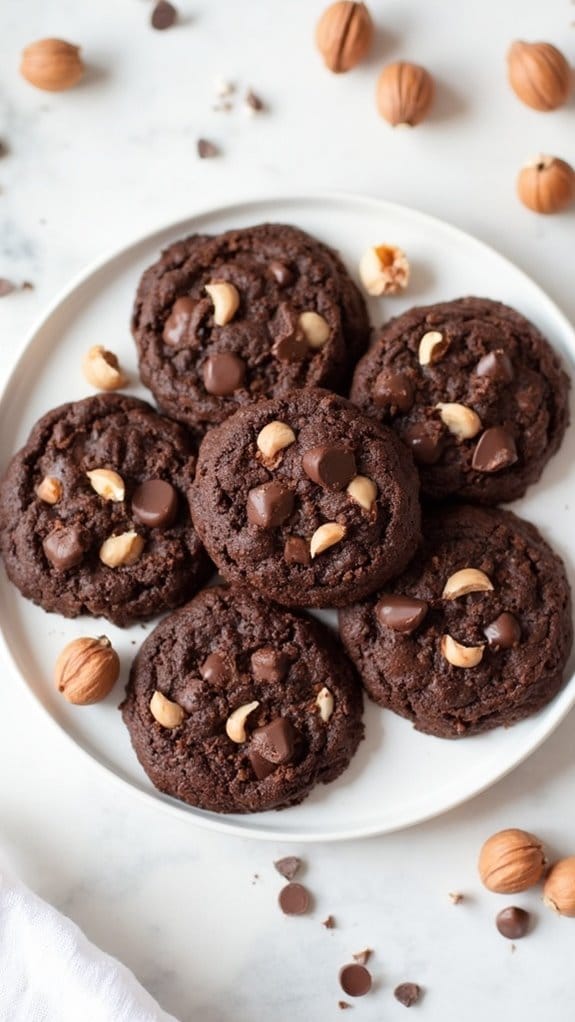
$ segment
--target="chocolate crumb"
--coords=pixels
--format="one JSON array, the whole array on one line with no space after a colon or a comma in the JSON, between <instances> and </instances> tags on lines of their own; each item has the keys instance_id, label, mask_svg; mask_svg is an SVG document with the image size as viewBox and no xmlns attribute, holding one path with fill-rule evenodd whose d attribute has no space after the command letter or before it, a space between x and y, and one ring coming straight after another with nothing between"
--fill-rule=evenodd
<instances>
[{"instance_id":1,"label":"chocolate crumb","mask_svg":"<svg viewBox=\"0 0 575 1022\"><path fill-rule=\"evenodd\" d=\"M366 965L370 958L373 952L371 948L366 948L361 951L352 955L352 958L357 962L362 965Z\"/></svg>"},{"instance_id":2,"label":"chocolate crumb","mask_svg":"<svg viewBox=\"0 0 575 1022\"><path fill-rule=\"evenodd\" d=\"M278 873L289 881L293 880L300 869L302 865L302 860L294 856L289 856L280 859L274 862L274 866Z\"/></svg>"},{"instance_id":3,"label":"chocolate crumb","mask_svg":"<svg viewBox=\"0 0 575 1022\"><path fill-rule=\"evenodd\" d=\"M220 151L216 145L208 140L200 138L197 143L197 150L198 154L201 159L212 158L219 156Z\"/></svg>"},{"instance_id":4,"label":"chocolate crumb","mask_svg":"<svg viewBox=\"0 0 575 1022\"><path fill-rule=\"evenodd\" d=\"M34 290L35 286L32 282L28 281L24 281L21 286L21 290L26 291Z\"/></svg>"},{"instance_id":5,"label":"chocolate crumb","mask_svg":"<svg viewBox=\"0 0 575 1022\"><path fill-rule=\"evenodd\" d=\"M265 106L261 98L255 93L250 89L245 96L245 103L247 107L251 110L255 112L260 112L264 110Z\"/></svg>"},{"instance_id":6,"label":"chocolate crumb","mask_svg":"<svg viewBox=\"0 0 575 1022\"><path fill-rule=\"evenodd\" d=\"M330 914L321 924L327 929L334 929L336 924L334 917Z\"/></svg>"},{"instance_id":7,"label":"chocolate crumb","mask_svg":"<svg viewBox=\"0 0 575 1022\"><path fill-rule=\"evenodd\" d=\"M17 286L11 281L5 278L0 278L0 298L5 296L15 291Z\"/></svg>"},{"instance_id":8,"label":"chocolate crumb","mask_svg":"<svg viewBox=\"0 0 575 1022\"><path fill-rule=\"evenodd\" d=\"M170 28L176 20L177 14L176 8L167 0L159 0L152 11L151 20L152 27L158 30L164 30Z\"/></svg>"},{"instance_id":9,"label":"chocolate crumb","mask_svg":"<svg viewBox=\"0 0 575 1022\"><path fill-rule=\"evenodd\" d=\"M345 1001L341 1000L339 1001L338 1002L338 1006L341 1010L345 1010L352 1007L352 1005Z\"/></svg>"},{"instance_id":10,"label":"chocolate crumb","mask_svg":"<svg viewBox=\"0 0 575 1022\"><path fill-rule=\"evenodd\" d=\"M449 892L449 898L454 905L460 904L464 899L464 895L459 892Z\"/></svg>"},{"instance_id":11,"label":"chocolate crumb","mask_svg":"<svg viewBox=\"0 0 575 1022\"><path fill-rule=\"evenodd\" d=\"M395 988L394 993L395 998L403 1005L406 1007L411 1007L420 999L421 993L421 989L417 984L409 982L401 984Z\"/></svg>"}]
</instances>

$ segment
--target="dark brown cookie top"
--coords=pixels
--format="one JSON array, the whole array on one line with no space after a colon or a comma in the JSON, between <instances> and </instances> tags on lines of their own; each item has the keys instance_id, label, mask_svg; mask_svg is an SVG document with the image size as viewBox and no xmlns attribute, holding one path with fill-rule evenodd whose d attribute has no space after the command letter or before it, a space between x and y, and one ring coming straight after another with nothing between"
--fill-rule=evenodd
<instances>
[{"instance_id":1,"label":"dark brown cookie top","mask_svg":"<svg viewBox=\"0 0 575 1022\"><path fill-rule=\"evenodd\" d=\"M348 385L349 371L368 343L369 325L364 300L336 254L302 231L286 225L266 224L240 230L233 230L216 237L196 236L172 244L144 274L138 287L132 326L138 348L141 379L152 391L162 409L200 435L252 400L282 395L298 387L324 386L337 390Z\"/></svg>"},{"instance_id":2,"label":"dark brown cookie top","mask_svg":"<svg viewBox=\"0 0 575 1022\"><path fill-rule=\"evenodd\" d=\"M61 406L47 413L36 423L25 446L13 458L0 488L0 547L9 576L25 596L49 610L73 617L83 613L104 616L120 626L182 604L208 575L210 566L191 523L187 494L193 480L195 459L183 429L155 413L146 403L119 393L99 395Z\"/></svg>"},{"instance_id":3,"label":"dark brown cookie top","mask_svg":"<svg viewBox=\"0 0 575 1022\"><path fill-rule=\"evenodd\" d=\"M305 798L316 783L333 781L348 765L363 734L361 687L341 648L331 633L317 622L241 592L219 586L202 591L188 605L163 620L146 639L134 663L122 711L137 757L157 788L192 805L217 812L254 812L295 804Z\"/></svg>"},{"instance_id":4,"label":"dark brown cookie top","mask_svg":"<svg viewBox=\"0 0 575 1022\"><path fill-rule=\"evenodd\" d=\"M340 634L364 681L367 692L377 702L412 720L419 730L442 737L455 738L514 723L542 708L559 691L572 640L570 591L563 564L534 526L507 511L462 505L437 509L423 516L423 547L404 573L382 592L340 613Z\"/></svg>"},{"instance_id":5,"label":"dark brown cookie top","mask_svg":"<svg viewBox=\"0 0 575 1022\"><path fill-rule=\"evenodd\" d=\"M423 495L437 499L455 496L485 503L515 500L539 477L546 462L559 447L568 421L568 379L548 342L530 322L514 310L498 302L480 298L466 298L413 309L390 321L380 332L374 345L357 365L350 396L361 410L392 426L411 447L420 470Z\"/></svg>"},{"instance_id":6,"label":"dark brown cookie top","mask_svg":"<svg viewBox=\"0 0 575 1022\"><path fill-rule=\"evenodd\" d=\"M417 477L410 453L392 432L363 416L350 402L321 390L301 390L283 398L247 406L206 435L200 449L196 478L190 498L195 528L225 579L256 589L280 603L295 606L341 606L373 591L406 566L418 544L420 519Z\"/></svg>"}]
</instances>

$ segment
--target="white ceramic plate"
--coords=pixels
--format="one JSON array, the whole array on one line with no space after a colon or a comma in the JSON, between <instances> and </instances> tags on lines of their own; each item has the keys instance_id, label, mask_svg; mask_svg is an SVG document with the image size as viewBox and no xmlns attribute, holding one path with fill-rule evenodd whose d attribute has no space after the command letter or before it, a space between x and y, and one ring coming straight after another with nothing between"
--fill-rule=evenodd
<instances>
[{"instance_id":1,"label":"white ceramic plate","mask_svg":"<svg viewBox=\"0 0 575 1022\"><path fill-rule=\"evenodd\" d=\"M70 621L48 614L22 599L2 573L0 580L0 611L5 657L10 657L22 682L51 719L96 763L139 795L202 826L259 838L300 841L335 840L366 836L404 827L445 811L486 788L525 758L548 736L575 701L575 676L546 710L515 727L454 743L418 734L408 722L369 703L366 709L366 738L349 769L337 783L320 787L300 806L278 813L223 817L190 808L155 791L137 762L117 708L121 686L102 704L84 708L70 707L54 690L50 669L63 643L82 634L108 634L122 657L124 681L132 658L152 624L124 630L85 618ZM32 332L24 352L7 385L0 405L0 435L5 459L24 442L34 421L51 407L90 393L80 369L83 352L92 344L103 343L117 353L133 379L129 393L150 397L137 383L136 352L128 329L131 304L140 273L168 242L191 232L217 232L266 220L289 222L309 231L339 250L354 276L360 255L368 245L385 241L400 245L408 253L413 278L405 297L372 301L371 314L375 324L413 305L474 293L502 300L518 308L548 335L572 372L575 359L575 332L550 299L524 274L488 247L446 224L406 208L365 197L322 195L248 201L205 213L168 227L129 246L83 273L55 303ZM575 540L569 503L575 492L575 467L570 456L574 436L571 430L541 481L514 509L537 524L565 559L571 574L575 556Z\"/></svg>"}]
</instances>

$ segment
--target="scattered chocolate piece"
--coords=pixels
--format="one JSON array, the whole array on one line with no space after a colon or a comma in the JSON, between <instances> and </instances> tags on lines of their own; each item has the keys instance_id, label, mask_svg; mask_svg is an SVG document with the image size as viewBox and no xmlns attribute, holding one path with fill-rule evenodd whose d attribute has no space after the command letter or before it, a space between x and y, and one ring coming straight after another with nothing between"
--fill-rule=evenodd
<instances>
[{"instance_id":1,"label":"scattered chocolate piece","mask_svg":"<svg viewBox=\"0 0 575 1022\"><path fill-rule=\"evenodd\" d=\"M384 595L377 604L375 610L376 617L380 625L404 634L410 634L423 622L428 610L428 606L426 602L416 598L398 595Z\"/></svg>"},{"instance_id":2,"label":"scattered chocolate piece","mask_svg":"<svg viewBox=\"0 0 575 1022\"><path fill-rule=\"evenodd\" d=\"M281 908L285 915L300 915L304 914L308 911L310 904L310 894L302 884L289 882L279 893L278 900Z\"/></svg>"},{"instance_id":3,"label":"scattered chocolate piece","mask_svg":"<svg viewBox=\"0 0 575 1022\"><path fill-rule=\"evenodd\" d=\"M27 280L23 282L21 286L21 290L26 291L34 290L35 289L35 285L31 282Z\"/></svg>"},{"instance_id":4,"label":"scattered chocolate piece","mask_svg":"<svg viewBox=\"0 0 575 1022\"><path fill-rule=\"evenodd\" d=\"M17 290L16 285L11 281L5 278L0 278L0 297L3 297Z\"/></svg>"},{"instance_id":5,"label":"scattered chocolate piece","mask_svg":"<svg viewBox=\"0 0 575 1022\"><path fill-rule=\"evenodd\" d=\"M217 157L220 153L219 148L213 143L206 139L200 138L197 143L197 151L200 158L204 159Z\"/></svg>"},{"instance_id":6,"label":"scattered chocolate piece","mask_svg":"<svg viewBox=\"0 0 575 1022\"><path fill-rule=\"evenodd\" d=\"M335 921L334 917L330 914L321 924L327 929L335 929Z\"/></svg>"},{"instance_id":7,"label":"scattered chocolate piece","mask_svg":"<svg viewBox=\"0 0 575 1022\"><path fill-rule=\"evenodd\" d=\"M357 997L364 996L371 990L372 982L371 974L365 966L357 963L345 965L341 968L339 974L339 981L344 992L350 996Z\"/></svg>"},{"instance_id":8,"label":"scattered chocolate piece","mask_svg":"<svg viewBox=\"0 0 575 1022\"><path fill-rule=\"evenodd\" d=\"M245 103L248 108L254 112L260 112L264 110L265 106L263 102L260 97L251 90L249 90L245 97Z\"/></svg>"},{"instance_id":9,"label":"scattered chocolate piece","mask_svg":"<svg viewBox=\"0 0 575 1022\"><path fill-rule=\"evenodd\" d=\"M45 555L55 568L59 570L65 570L80 563L83 558L85 551L84 537L77 527L59 527L47 535L42 544Z\"/></svg>"},{"instance_id":10,"label":"scattered chocolate piece","mask_svg":"<svg viewBox=\"0 0 575 1022\"><path fill-rule=\"evenodd\" d=\"M514 375L513 367L509 357L503 350L496 350L490 352L483 356L477 364L475 371L478 376L485 376L497 382L506 383L512 382Z\"/></svg>"},{"instance_id":11,"label":"scattered chocolate piece","mask_svg":"<svg viewBox=\"0 0 575 1022\"><path fill-rule=\"evenodd\" d=\"M371 948L366 948L361 951L352 955L354 960L361 965L366 965L370 958L373 952Z\"/></svg>"},{"instance_id":12,"label":"scattered chocolate piece","mask_svg":"<svg viewBox=\"0 0 575 1022\"><path fill-rule=\"evenodd\" d=\"M254 677L257 681L264 682L279 683L285 678L290 662L288 656L284 653L269 647L262 647L253 653L250 660L252 673Z\"/></svg>"},{"instance_id":13,"label":"scattered chocolate piece","mask_svg":"<svg viewBox=\"0 0 575 1022\"><path fill-rule=\"evenodd\" d=\"M507 612L504 612L484 629L484 634L488 641L489 646L495 650L514 648L519 642L521 637L521 629L518 621L513 615Z\"/></svg>"},{"instance_id":14,"label":"scattered chocolate piece","mask_svg":"<svg viewBox=\"0 0 575 1022\"><path fill-rule=\"evenodd\" d=\"M530 914L525 910L512 905L500 911L496 917L496 925L498 930L501 935L510 940L515 940L520 939L528 934L530 923Z\"/></svg>"},{"instance_id":15,"label":"scattered chocolate piece","mask_svg":"<svg viewBox=\"0 0 575 1022\"><path fill-rule=\"evenodd\" d=\"M177 14L176 8L167 0L159 0L152 11L151 20L152 27L158 30L164 30L171 27L176 20Z\"/></svg>"},{"instance_id":16,"label":"scattered chocolate piece","mask_svg":"<svg viewBox=\"0 0 575 1022\"><path fill-rule=\"evenodd\" d=\"M296 734L295 730L289 720L282 717L278 717L266 725L255 730L251 735L250 747L269 763L277 765L289 762L293 756Z\"/></svg>"},{"instance_id":17,"label":"scattered chocolate piece","mask_svg":"<svg viewBox=\"0 0 575 1022\"><path fill-rule=\"evenodd\" d=\"M309 542L300 537L292 536L287 538L284 547L284 558L287 563L298 563L304 565L308 565L311 559Z\"/></svg>"},{"instance_id":18,"label":"scattered chocolate piece","mask_svg":"<svg viewBox=\"0 0 575 1022\"><path fill-rule=\"evenodd\" d=\"M341 446L325 444L307 450L303 456L302 463L304 471L311 480L322 487L335 490L343 490L357 474L356 462L353 452Z\"/></svg>"},{"instance_id":19,"label":"scattered chocolate piece","mask_svg":"<svg viewBox=\"0 0 575 1022\"><path fill-rule=\"evenodd\" d=\"M287 856L275 861L274 866L279 874L289 881L293 880L302 865L302 861L298 857L292 856Z\"/></svg>"},{"instance_id":20,"label":"scattered chocolate piece","mask_svg":"<svg viewBox=\"0 0 575 1022\"><path fill-rule=\"evenodd\" d=\"M176 491L170 483L160 479L151 479L145 481L137 487L132 498L132 511L136 520L150 528L166 528L172 525L177 517L178 509L178 496Z\"/></svg>"},{"instance_id":21,"label":"scattered chocolate piece","mask_svg":"<svg viewBox=\"0 0 575 1022\"><path fill-rule=\"evenodd\" d=\"M343 1000L339 1000L338 1002L338 1006L341 1010L345 1010L351 1008L352 1006L347 1002Z\"/></svg>"},{"instance_id":22,"label":"scattered chocolate piece","mask_svg":"<svg viewBox=\"0 0 575 1022\"><path fill-rule=\"evenodd\" d=\"M411 1007L420 999L421 993L421 989L416 983L407 982L399 985L395 988L394 993L395 998L403 1005L406 1007Z\"/></svg>"},{"instance_id":23,"label":"scattered chocolate piece","mask_svg":"<svg viewBox=\"0 0 575 1022\"><path fill-rule=\"evenodd\" d=\"M502 427L493 427L486 430L480 438L475 448L472 460L472 468L479 472L492 473L508 467L517 462L518 456L514 438L510 432Z\"/></svg>"},{"instance_id":24,"label":"scattered chocolate piece","mask_svg":"<svg viewBox=\"0 0 575 1022\"><path fill-rule=\"evenodd\" d=\"M244 383L246 369L245 362L238 356L231 352L215 352L206 359L203 368L203 383L207 392L216 396L229 396Z\"/></svg>"},{"instance_id":25,"label":"scattered chocolate piece","mask_svg":"<svg viewBox=\"0 0 575 1022\"><path fill-rule=\"evenodd\" d=\"M294 494L287 486L275 479L249 490L246 508L248 521L252 524L265 529L274 528L284 523L292 515L294 504Z\"/></svg>"},{"instance_id":26,"label":"scattered chocolate piece","mask_svg":"<svg viewBox=\"0 0 575 1022\"><path fill-rule=\"evenodd\" d=\"M449 898L451 902L455 905L460 904L464 899L464 895L459 892L449 892Z\"/></svg>"},{"instance_id":27,"label":"scattered chocolate piece","mask_svg":"<svg viewBox=\"0 0 575 1022\"><path fill-rule=\"evenodd\" d=\"M387 408L393 416L398 411L406 414L413 406L414 394L413 385L408 377L403 372L395 373L385 369L380 372L376 379L373 390L374 403L379 407Z\"/></svg>"},{"instance_id":28,"label":"scattered chocolate piece","mask_svg":"<svg viewBox=\"0 0 575 1022\"><path fill-rule=\"evenodd\" d=\"M228 681L230 677L230 673L229 666L224 656L218 652L212 652L206 659L200 668L200 674L203 679L211 684L219 685Z\"/></svg>"}]
</instances>

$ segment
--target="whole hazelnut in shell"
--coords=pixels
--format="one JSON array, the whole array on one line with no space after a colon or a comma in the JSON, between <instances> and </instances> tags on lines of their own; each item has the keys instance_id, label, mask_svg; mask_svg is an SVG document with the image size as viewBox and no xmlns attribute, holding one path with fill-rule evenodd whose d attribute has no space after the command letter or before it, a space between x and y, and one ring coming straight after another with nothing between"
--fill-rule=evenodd
<instances>
[{"instance_id":1,"label":"whole hazelnut in shell","mask_svg":"<svg viewBox=\"0 0 575 1022\"><path fill-rule=\"evenodd\" d=\"M518 829L511 828L495 833L483 844L479 858L478 867L482 882L490 890L497 893L508 894L521 892L537 884L542 875L546 861L542 843L534 834Z\"/></svg>"},{"instance_id":2,"label":"whole hazelnut in shell","mask_svg":"<svg viewBox=\"0 0 575 1022\"><path fill-rule=\"evenodd\" d=\"M571 69L564 55L553 45L545 42L527 43L523 41L514 41L507 54L508 76L511 87L520 100L533 109L540 111L551 111L563 105L567 100L571 87Z\"/></svg>"},{"instance_id":3,"label":"whole hazelnut in shell","mask_svg":"<svg viewBox=\"0 0 575 1022\"><path fill-rule=\"evenodd\" d=\"M69 702L79 705L89 705L104 699L112 689L119 676L120 670L120 661L117 653L106 636L96 638L84 637L73 640L64 647L57 659L55 667L55 681L57 689Z\"/></svg>"},{"instance_id":4,"label":"whole hazelnut in shell","mask_svg":"<svg viewBox=\"0 0 575 1022\"><path fill-rule=\"evenodd\" d=\"M434 95L434 80L427 70L419 65L407 62L398 62L386 66L381 73L377 82L376 97L377 105L380 115L393 126L405 125L413 127L422 122L428 114Z\"/></svg>"},{"instance_id":5,"label":"whole hazelnut in shell","mask_svg":"<svg viewBox=\"0 0 575 1022\"><path fill-rule=\"evenodd\" d=\"M61 39L47 38L32 43L23 50L20 68L22 76L34 86L45 91L64 91L76 85L84 74L84 65L80 55L80 48Z\"/></svg>"},{"instance_id":6,"label":"whole hazelnut in shell","mask_svg":"<svg viewBox=\"0 0 575 1022\"><path fill-rule=\"evenodd\" d=\"M374 31L371 17L365 3L348 0L337 0L324 11L317 24L315 37L317 47L328 69L335 73L347 72L357 65L365 57L372 43Z\"/></svg>"},{"instance_id":7,"label":"whole hazelnut in shell","mask_svg":"<svg viewBox=\"0 0 575 1022\"><path fill-rule=\"evenodd\" d=\"M520 199L525 206L534 212L545 214L557 213L569 206L575 198L575 170L565 161L553 156L539 155L522 168L517 179L517 191Z\"/></svg>"},{"instance_id":8,"label":"whole hazelnut in shell","mask_svg":"<svg viewBox=\"0 0 575 1022\"><path fill-rule=\"evenodd\" d=\"M575 917L575 856L571 856L556 863L552 866L545 881L543 892L543 899L545 904L559 914L568 917Z\"/></svg>"}]
</instances>

